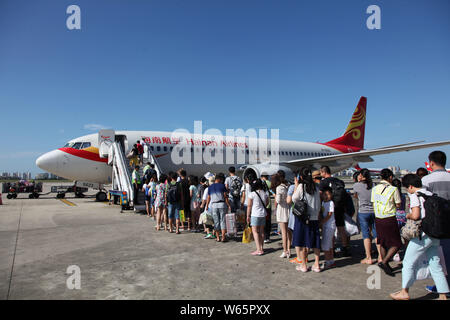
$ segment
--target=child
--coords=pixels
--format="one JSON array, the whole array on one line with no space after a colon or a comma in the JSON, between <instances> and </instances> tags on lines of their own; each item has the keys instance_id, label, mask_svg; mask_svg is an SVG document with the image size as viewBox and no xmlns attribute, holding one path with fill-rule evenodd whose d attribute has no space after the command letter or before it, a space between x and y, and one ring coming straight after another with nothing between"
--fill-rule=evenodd
<instances>
[{"instance_id":1,"label":"child","mask_svg":"<svg viewBox=\"0 0 450 320\"><path fill-rule=\"evenodd\" d=\"M150 182L148 186L148 195L150 198L150 203L151 211L150 213L153 218L153 220L156 220L156 214L154 204L156 196L156 188L157 182L158 180L156 175L153 175L150 180Z\"/></svg>"},{"instance_id":2,"label":"child","mask_svg":"<svg viewBox=\"0 0 450 320\"><path fill-rule=\"evenodd\" d=\"M330 199L332 199L332 189L329 187L325 187L322 192L322 196L323 202L322 201L323 212L321 216L320 225L322 229L322 240L321 242L325 257L325 262L322 267L322 269L328 269L334 267L335 265L334 259L333 240L336 228L334 213L334 202Z\"/></svg>"},{"instance_id":3,"label":"child","mask_svg":"<svg viewBox=\"0 0 450 320\"><path fill-rule=\"evenodd\" d=\"M161 221L164 216L165 191L165 177L161 175L159 182L160 183L156 185L155 191L156 194L154 203L156 212L156 224L155 228L158 232L159 231L161 227ZM167 230L167 223L166 226L165 230Z\"/></svg>"}]
</instances>

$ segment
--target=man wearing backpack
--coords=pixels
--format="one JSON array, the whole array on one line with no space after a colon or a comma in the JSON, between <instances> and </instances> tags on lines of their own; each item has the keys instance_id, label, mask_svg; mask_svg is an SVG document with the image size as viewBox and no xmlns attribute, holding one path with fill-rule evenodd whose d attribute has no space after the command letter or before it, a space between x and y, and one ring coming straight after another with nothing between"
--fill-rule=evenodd
<instances>
[{"instance_id":1,"label":"man wearing backpack","mask_svg":"<svg viewBox=\"0 0 450 320\"><path fill-rule=\"evenodd\" d=\"M349 244L349 238L345 229L345 216L347 201L347 193L345 189L345 183L341 180L331 176L331 169L325 165L321 167L320 172L322 179L319 184L319 188L321 192L327 187L332 188L333 199L334 205L334 213L336 226L342 243L342 253L344 257L351 257L351 250Z\"/></svg>"},{"instance_id":2,"label":"man wearing backpack","mask_svg":"<svg viewBox=\"0 0 450 320\"><path fill-rule=\"evenodd\" d=\"M242 187L242 181L240 177L236 176L235 171L235 167L231 166L233 167L229 167L229 175L225 180L225 186L229 194L229 200L231 207L231 212L235 214L237 210L240 209L240 191Z\"/></svg>"},{"instance_id":3,"label":"man wearing backpack","mask_svg":"<svg viewBox=\"0 0 450 320\"><path fill-rule=\"evenodd\" d=\"M416 266L422 255L425 255L429 263L428 267L432 277L437 286L437 290L441 300L447 300L446 295L450 290L442 267L440 263L439 254L439 250L440 240L430 235L425 226L425 221L437 212L433 212L434 206L427 206L426 202L431 198L432 194L431 192L423 188L421 180L419 176L415 174L407 174L402 179L402 184L409 194L410 200L410 212L405 218L417 221L422 220L422 230L418 236L411 239L407 247L403 261L402 276L402 289L399 291L390 295L395 300L409 300L409 289L416 280Z\"/></svg>"},{"instance_id":4,"label":"man wearing backpack","mask_svg":"<svg viewBox=\"0 0 450 320\"><path fill-rule=\"evenodd\" d=\"M172 171L169 176L170 180L168 189L167 194L168 208L169 230L170 233L173 233L173 220L176 219L176 234L179 234L179 226L180 222L179 218L180 202L181 197L179 196L177 181L178 175Z\"/></svg>"},{"instance_id":5,"label":"man wearing backpack","mask_svg":"<svg viewBox=\"0 0 450 320\"><path fill-rule=\"evenodd\" d=\"M445 167L446 165L446 154L441 151L433 151L428 156L430 167L432 170L432 172L422 178L422 183L424 188L434 194L446 200L450 200L450 173L446 171ZM450 239L441 239L440 241L443 251L446 265L447 269L450 269ZM436 286L427 286L426 289L430 292L436 293ZM447 274L447 282L450 283L450 278Z\"/></svg>"}]
</instances>

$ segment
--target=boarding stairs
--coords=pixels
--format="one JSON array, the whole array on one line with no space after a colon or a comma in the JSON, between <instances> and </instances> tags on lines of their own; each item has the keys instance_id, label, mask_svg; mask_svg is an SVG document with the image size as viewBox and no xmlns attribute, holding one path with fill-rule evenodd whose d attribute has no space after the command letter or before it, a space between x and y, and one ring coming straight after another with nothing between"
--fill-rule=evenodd
<instances>
[{"instance_id":1,"label":"boarding stairs","mask_svg":"<svg viewBox=\"0 0 450 320\"><path fill-rule=\"evenodd\" d=\"M122 191L127 193L129 204L129 208L132 208L136 211L146 211L145 200L145 194L142 190L138 190L137 205L134 202L134 190L132 182L132 173L134 169L131 167L129 159L127 159L123 145L116 141L102 141L100 144L100 155L105 158L108 157L108 165L112 166L112 190ZM150 148L144 148L144 154L143 161L145 165L148 161L149 162L155 165L155 171L157 172L158 178L162 173L161 168L155 156ZM144 165L140 165L139 173L142 180L144 175L143 169Z\"/></svg>"}]
</instances>

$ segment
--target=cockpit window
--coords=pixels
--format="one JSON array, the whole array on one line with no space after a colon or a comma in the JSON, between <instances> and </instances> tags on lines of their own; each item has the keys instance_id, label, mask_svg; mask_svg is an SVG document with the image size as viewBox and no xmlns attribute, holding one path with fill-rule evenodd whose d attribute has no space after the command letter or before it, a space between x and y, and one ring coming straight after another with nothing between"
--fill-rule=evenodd
<instances>
[{"instance_id":1,"label":"cockpit window","mask_svg":"<svg viewBox=\"0 0 450 320\"><path fill-rule=\"evenodd\" d=\"M91 146L91 143L89 142L84 142L82 145L81 149L83 149L87 148Z\"/></svg>"},{"instance_id":2,"label":"cockpit window","mask_svg":"<svg viewBox=\"0 0 450 320\"><path fill-rule=\"evenodd\" d=\"M77 142L73 144L72 147L74 149L80 149L82 144L81 142Z\"/></svg>"},{"instance_id":3,"label":"cockpit window","mask_svg":"<svg viewBox=\"0 0 450 320\"><path fill-rule=\"evenodd\" d=\"M65 148L69 148L73 146L71 145L75 144L73 142L69 142L64 145Z\"/></svg>"}]
</instances>

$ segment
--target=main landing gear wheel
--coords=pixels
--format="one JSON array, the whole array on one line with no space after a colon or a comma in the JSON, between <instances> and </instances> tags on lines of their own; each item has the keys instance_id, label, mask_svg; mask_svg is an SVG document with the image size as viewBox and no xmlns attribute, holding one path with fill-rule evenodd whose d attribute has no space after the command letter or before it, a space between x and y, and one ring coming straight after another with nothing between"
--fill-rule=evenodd
<instances>
[{"instance_id":1,"label":"main landing gear wheel","mask_svg":"<svg viewBox=\"0 0 450 320\"><path fill-rule=\"evenodd\" d=\"M65 193L59 193L55 196L59 199L63 199L65 197Z\"/></svg>"},{"instance_id":2,"label":"main landing gear wheel","mask_svg":"<svg viewBox=\"0 0 450 320\"><path fill-rule=\"evenodd\" d=\"M13 196L11 194L7 194L7 199L12 199Z\"/></svg>"},{"instance_id":3,"label":"main landing gear wheel","mask_svg":"<svg viewBox=\"0 0 450 320\"><path fill-rule=\"evenodd\" d=\"M96 201L101 202L107 201L107 195L106 193L101 191L102 192L98 192L96 195Z\"/></svg>"}]
</instances>

